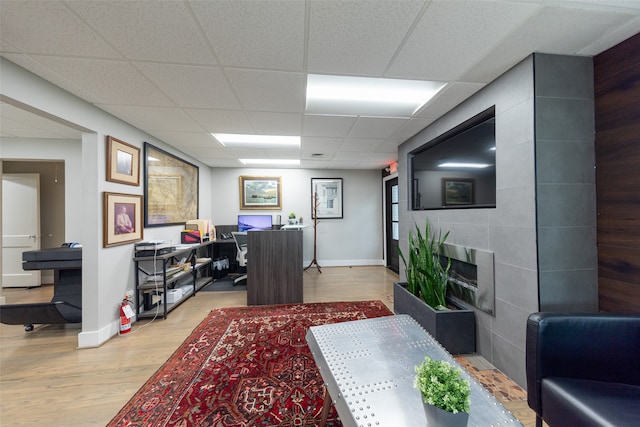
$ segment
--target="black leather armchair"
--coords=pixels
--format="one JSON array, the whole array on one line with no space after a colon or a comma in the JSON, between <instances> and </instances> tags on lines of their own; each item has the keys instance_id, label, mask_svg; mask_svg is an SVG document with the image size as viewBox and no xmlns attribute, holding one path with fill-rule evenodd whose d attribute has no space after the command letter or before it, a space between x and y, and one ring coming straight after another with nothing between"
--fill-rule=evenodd
<instances>
[{"instance_id":1,"label":"black leather armchair","mask_svg":"<svg viewBox=\"0 0 640 427\"><path fill-rule=\"evenodd\" d=\"M543 419L549 426L609 426L613 427L640 426L640 315L533 313L528 317L526 343L526 371L529 405L536 413L536 426L541 427Z\"/></svg>"}]
</instances>

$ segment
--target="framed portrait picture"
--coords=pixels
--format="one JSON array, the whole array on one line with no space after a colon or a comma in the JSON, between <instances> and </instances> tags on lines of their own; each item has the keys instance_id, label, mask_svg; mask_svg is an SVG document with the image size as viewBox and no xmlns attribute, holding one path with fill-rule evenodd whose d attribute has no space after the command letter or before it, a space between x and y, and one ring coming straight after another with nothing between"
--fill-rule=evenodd
<instances>
[{"instance_id":1,"label":"framed portrait picture","mask_svg":"<svg viewBox=\"0 0 640 427\"><path fill-rule=\"evenodd\" d=\"M474 179L452 178L442 178L442 192L443 204L444 206L467 205L473 204L474 200Z\"/></svg>"},{"instance_id":2,"label":"framed portrait picture","mask_svg":"<svg viewBox=\"0 0 640 427\"><path fill-rule=\"evenodd\" d=\"M113 137L107 135L107 151L106 180L128 185L139 186L140 180L140 149Z\"/></svg>"},{"instance_id":3,"label":"framed portrait picture","mask_svg":"<svg viewBox=\"0 0 640 427\"><path fill-rule=\"evenodd\" d=\"M257 209L267 210L282 209L281 177L257 176L240 176L240 210Z\"/></svg>"},{"instance_id":4,"label":"framed portrait picture","mask_svg":"<svg viewBox=\"0 0 640 427\"><path fill-rule=\"evenodd\" d=\"M103 192L103 247L108 247L130 243L142 240L143 236L142 215L142 196L117 193Z\"/></svg>"},{"instance_id":5,"label":"framed portrait picture","mask_svg":"<svg viewBox=\"0 0 640 427\"><path fill-rule=\"evenodd\" d=\"M311 205L312 219L316 218L320 219L343 218L343 182L342 178L311 178Z\"/></svg>"},{"instance_id":6,"label":"framed portrait picture","mask_svg":"<svg viewBox=\"0 0 640 427\"><path fill-rule=\"evenodd\" d=\"M145 159L144 192L145 196L144 223L146 227L164 226L175 224L184 224L189 220L198 218L199 204L199 167L185 161L150 144L145 142Z\"/></svg>"}]
</instances>

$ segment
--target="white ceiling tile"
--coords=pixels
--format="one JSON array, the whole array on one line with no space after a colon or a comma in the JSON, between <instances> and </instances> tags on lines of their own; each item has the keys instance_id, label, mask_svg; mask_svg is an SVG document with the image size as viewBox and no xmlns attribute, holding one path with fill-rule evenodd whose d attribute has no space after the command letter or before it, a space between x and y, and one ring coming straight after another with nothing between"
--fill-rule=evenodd
<instances>
[{"instance_id":1,"label":"white ceiling tile","mask_svg":"<svg viewBox=\"0 0 640 427\"><path fill-rule=\"evenodd\" d=\"M186 132L156 131L149 131L149 134L157 138L178 148L189 148L224 149L222 145L210 135L206 133Z\"/></svg>"},{"instance_id":2,"label":"white ceiling tile","mask_svg":"<svg viewBox=\"0 0 640 427\"><path fill-rule=\"evenodd\" d=\"M468 81L483 81L488 82L494 79L505 70L509 68L527 56L523 52L534 52L576 54L602 36L608 32L608 28L618 26L631 19L634 15L612 12L598 12L577 8L563 8L549 7L544 9L511 34L509 38L500 43L466 74L461 79Z\"/></svg>"},{"instance_id":3,"label":"white ceiling tile","mask_svg":"<svg viewBox=\"0 0 640 427\"><path fill-rule=\"evenodd\" d=\"M408 119L392 118L378 118L360 117L356 122L350 131L348 136L352 138L384 138L389 137L401 127L405 124Z\"/></svg>"},{"instance_id":4,"label":"white ceiling tile","mask_svg":"<svg viewBox=\"0 0 640 427\"><path fill-rule=\"evenodd\" d=\"M483 57L498 42L509 37L511 32L537 10L538 6L530 3L495 1L432 1L427 10L390 68L388 75L397 77L430 79L438 81L448 81L457 80L467 70Z\"/></svg>"},{"instance_id":5,"label":"white ceiling tile","mask_svg":"<svg viewBox=\"0 0 640 427\"><path fill-rule=\"evenodd\" d=\"M36 75L69 92L74 95L91 103L101 103L105 101L89 87L80 86L74 79L57 70L53 69L39 61L39 56L19 54L2 54L3 57L24 68Z\"/></svg>"},{"instance_id":6,"label":"white ceiling tile","mask_svg":"<svg viewBox=\"0 0 640 427\"><path fill-rule=\"evenodd\" d=\"M354 117L327 116L317 115L305 115L303 119L303 136L315 136L338 137L346 137L358 118Z\"/></svg>"},{"instance_id":7,"label":"white ceiling tile","mask_svg":"<svg viewBox=\"0 0 640 427\"><path fill-rule=\"evenodd\" d=\"M1 5L0 22L0 35L4 45L5 41L27 53L54 55L68 55L101 58L117 58L121 56L96 34L63 4L56 1L3 1Z\"/></svg>"},{"instance_id":8,"label":"white ceiling tile","mask_svg":"<svg viewBox=\"0 0 640 427\"><path fill-rule=\"evenodd\" d=\"M215 110L205 109L185 109L185 112L204 128L209 132L226 133L255 133L244 111Z\"/></svg>"},{"instance_id":9,"label":"white ceiling tile","mask_svg":"<svg viewBox=\"0 0 640 427\"><path fill-rule=\"evenodd\" d=\"M394 138L399 140L402 142L410 138L417 133L435 121L431 119L413 118L408 120L405 124L392 134Z\"/></svg>"},{"instance_id":10,"label":"white ceiling tile","mask_svg":"<svg viewBox=\"0 0 640 427\"><path fill-rule=\"evenodd\" d=\"M230 1L192 2L191 6L196 13L201 26L223 65L234 67L255 67L274 70L302 71L304 62L305 2L283 1L272 0L268 2L260 1Z\"/></svg>"},{"instance_id":11,"label":"white ceiling tile","mask_svg":"<svg viewBox=\"0 0 640 427\"><path fill-rule=\"evenodd\" d=\"M238 96L243 107L248 110L260 111L301 112L304 107L305 94L304 90L305 76L300 73L293 73L236 69L227 70L230 82Z\"/></svg>"},{"instance_id":12,"label":"white ceiling tile","mask_svg":"<svg viewBox=\"0 0 640 427\"><path fill-rule=\"evenodd\" d=\"M302 122L302 114L286 113L262 112L249 111L247 114L248 118L251 123L253 128L257 134L274 135L299 136L301 135Z\"/></svg>"},{"instance_id":13,"label":"white ceiling tile","mask_svg":"<svg viewBox=\"0 0 640 427\"><path fill-rule=\"evenodd\" d=\"M377 147L381 145L384 139L363 138L345 138L340 148L340 151L370 152L376 151Z\"/></svg>"},{"instance_id":14,"label":"white ceiling tile","mask_svg":"<svg viewBox=\"0 0 640 427\"><path fill-rule=\"evenodd\" d=\"M318 153L326 153L338 151L343 142L343 138L335 138L313 137L302 137L302 143L301 148L305 151L313 152Z\"/></svg>"},{"instance_id":15,"label":"white ceiling tile","mask_svg":"<svg viewBox=\"0 0 640 427\"><path fill-rule=\"evenodd\" d=\"M117 109L133 119L137 127L146 131L161 131L184 132L192 132L195 130L205 131L198 126L196 122L180 109L176 108L137 106L120 106Z\"/></svg>"},{"instance_id":16,"label":"white ceiling tile","mask_svg":"<svg viewBox=\"0 0 640 427\"><path fill-rule=\"evenodd\" d=\"M133 63L149 80L162 89L165 94L170 97L176 105L187 108L231 109L236 110L242 109L233 91L222 72L220 68L215 67L149 63L139 63Z\"/></svg>"},{"instance_id":17,"label":"white ceiling tile","mask_svg":"<svg viewBox=\"0 0 640 427\"><path fill-rule=\"evenodd\" d=\"M375 76L382 77L389 63L408 32L425 2L421 1L362 1L340 2L316 1L310 3L308 71L312 73L324 73L342 75L351 74L365 76Z\"/></svg>"},{"instance_id":18,"label":"white ceiling tile","mask_svg":"<svg viewBox=\"0 0 640 427\"><path fill-rule=\"evenodd\" d=\"M128 59L198 64L218 64L215 59L204 37L193 20L186 3L177 1L113 1L109 0L97 1L78 0L66 2L79 15L106 40Z\"/></svg>"},{"instance_id":19,"label":"white ceiling tile","mask_svg":"<svg viewBox=\"0 0 640 427\"><path fill-rule=\"evenodd\" d=\"M81 58L59 57L48 57L40 56L37 61L75 81L77 85L96 94L102 103L111 104L138 105L155 105L172 106L171 101L129 63L124 61L104 60Z\"/></svg>"}]
</instances>

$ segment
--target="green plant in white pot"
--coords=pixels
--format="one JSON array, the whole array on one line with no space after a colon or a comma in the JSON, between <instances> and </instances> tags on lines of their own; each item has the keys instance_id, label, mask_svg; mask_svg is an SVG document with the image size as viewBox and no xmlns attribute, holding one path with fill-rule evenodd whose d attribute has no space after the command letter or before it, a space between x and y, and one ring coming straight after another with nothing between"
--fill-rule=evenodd
<instances>
[{"instance_id":1,"label":"green plant in white pot","mask_svg":"<svg viewBox=\"0 0 640 427\"><path fill-rule=\"evenodd\" d=\"M461 376L461 370L445 361L434 360L427 356L424 361L414 368L417 374L414 381L414 385L421 393L427 419L429 426L459 427L467 425L470 406L470 386L468 381Z\"/></svg>"},{"instance_id":2,"label":"green plant in white pot","mask_svg":"<svg viewBox=\"0 0 640 427\"><path fill-rule=\"evenodd\" d=\"M415 225L415 230L410 230L408 240L408 260L400 249L397 249L405 267L407 283L407 290L416 296L424 300L428 305L437 310L446 310L446 294L448 283L448 274L451 262L449 258L445 268L440 261L441 249L450 232L446 232L443 237L439 231L436 236L427 217L424 233Z\"/></svg>"}]
</instances>

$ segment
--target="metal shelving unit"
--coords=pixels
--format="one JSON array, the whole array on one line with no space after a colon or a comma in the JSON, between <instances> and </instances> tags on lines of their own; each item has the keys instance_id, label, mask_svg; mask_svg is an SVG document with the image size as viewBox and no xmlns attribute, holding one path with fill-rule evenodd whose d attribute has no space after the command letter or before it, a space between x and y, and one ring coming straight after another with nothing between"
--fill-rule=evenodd
<instances>
[{"instance_id":1,"label":"metal shelving unit","mask_svg":"<svg viewBox=\"0 0 640 427\"><path fill-rule=\"evenodd\" d=\"M211 253L211 246L215 241L208 241L201 244L189 245L182 245L168 253L152 256L134 256L135 268L135 309L137 319L148 318L160 316L165 319L170 312L191 296L195 296L197 292L214 280L211 276L203 276L206 267L210 266L212 262ZM174 301L168 303L169 291L177 288L189 290ZM169 267L178 263L184 258L192 264L187 270ZM204 262L197 262L199 251L203 249L207 250L208 260Z\"/></svg>"}]
</instances>

